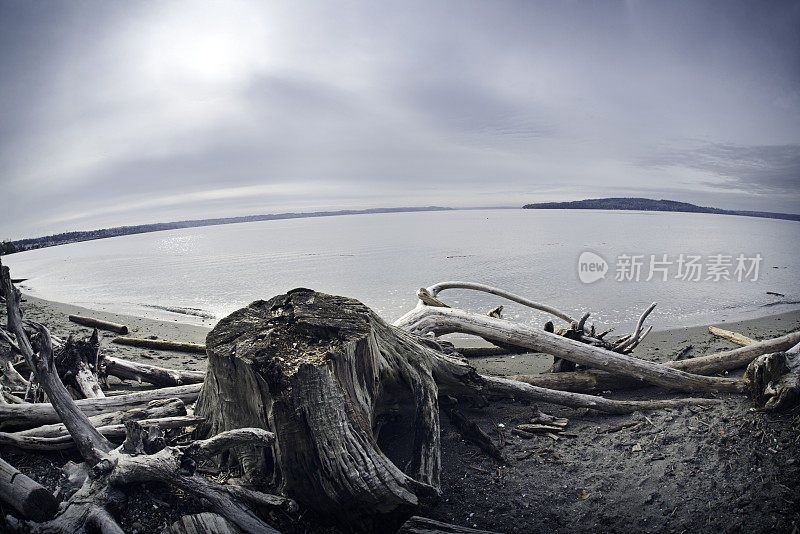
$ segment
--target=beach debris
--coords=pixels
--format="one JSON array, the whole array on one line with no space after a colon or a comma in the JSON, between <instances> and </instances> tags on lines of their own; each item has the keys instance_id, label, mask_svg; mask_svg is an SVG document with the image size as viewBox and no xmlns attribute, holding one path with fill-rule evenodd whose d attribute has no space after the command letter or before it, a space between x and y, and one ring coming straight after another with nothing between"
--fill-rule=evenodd
<instances>
[{"instance_id":1,"label":"beach debris","mask_svg":"<svg viewBox=\"0 0 800 534\"><path fill-rule=\"evenodd\" d=\"M55 516L58 509L58 502L51 492L30 478L2 459L0 459L0 501L14 510L23 517L38 522L50 520Z\"/></svg>"},{"instance_id":2,"label":"beach debris","mask_svg":"<svg viewBox=\"0 0 800 534\"><path fill-rule=\"evenodd\" d=\"M700 375L711 375L745 367L757 357L772 352L786 350L800 342L800 330L776 338L760 341L754 344L699 357L677 361L668 361L661 365ZM596 369L582 371L559 373L544 373L533 375L512 375L505 378L527 383L539 387L558 390L585 393L592 393L607 390L637 388L650 385L642 380Z\"/></svg>"},{"instance_id":3,"label":"beach debris","mask_svg":"<svg viewBox=\"0 0 800 534\"><path fill-rule=\"evenodd\" d=\"M112 331L119 334L128 334L128 328L126 325L105 321L90 317L75 315L69 315L69 321L86 326L98 329Z\"/></svg>"},{"instance_id":4,"label":"beach debris","mask_svg":"<svg viewBox=\"0 0 800 534\"><path fill-rule=\"evenodd\" d=\"M49 402L0 404L0 428L23 430L0 433L0 443L57 448L74 445L84 461L81 468L64 468L72 484L57 497L62 501L55 520L34 522L20 514L5 516L8 528L30 532L121 531L113 515L123 488L151 482L166 483L182 494L193 495L208 509L207 520L246 532L277 532L252 510L259 507L290 515L301 505L352 531L394 530L403 516L440 498L440 410L444 410L463 435L473 434L488 454L502 460L503 426L493 423L500 447L478 425L446 401L449 396L481 402L499 396L617 414L680 406L713 406L718 400L682 398L629 401L541 387L518 380L480 374L435 335L451 332L471 333L515 351L538 351L594 369L580 372L553 373L563 384L577 376L590 376L597 384L610 376L619 383L652 384L685 391L738 392L746 386L739 380L701 376L721 366L743 365L761 354L782 349L791 335L715 355L662 365L627 356L651 329L642 325L653 306L644 311L634 332L612 342L587 325L587 312L576 321L563 313L492 287L449 281L420 291L419 305L391 326L358 301L300 288L241 309L219 323L208 337L208 345L195 345L195 351L209 354L208 374L173 370L112 357L81 358L90 370L161 385L184 384L123 395L73 400L57 371L56 354L77 341L55 339L43 324L26 323L35 335L25 333L19 309L20 297L5 266L0 279L8 313L8 346L22 355L31 379L19 381L3 398L39 390ZM503 320L499 308L484 316L449 307L437 297L442 288L480 289L547 312L567 321L578 340ZM534 407L529 423L517 425L510 432L523 438L548 437L556 442L566 435L567 419L546 414ZM481 532L414 517L399 532ZM197 474L203 471L227 475L209 463L214 457L241 470L238 484L221 484ZM278 480L281 493L294 495L299 502L254 490L254 485ZM398 467L380 448L385 445L409 452L410 462ZM152 415L160 403L180 406L184 413ZM194 415L187 415L184 404L198 399ZM184 526L201 524L187 516ZM195 427L193 432L168 430ZM154 339L137 341L171 343Z\"/></svg>"},{"instance_id":5,"label":"beach debris","mask_svg":"<svg viewBox=\"0 0 800 534\"><path fill-rule=\"evenodd\" d=\"M741 381L727 378L711 377L692 374L663 365L635 358L621 352L631 348L627 341L615 343L616 351L572 340L527 326L459 309L427 306L421 300L415 308L393 323L397 327L419 335L452 333L456 332L474 335L538 352L542 352L589 367L597 368L638 379L648 383L686 392L742 392ZM427 290L435 297L443 288L456 287L462 288L470 285L459 281L433 285ZM640 340L643 334L642 323L652 306L642 316L630 339ZM502 380L491 376L490 381Z\"/></svg>"},{"instance_id":6,"label":"beach debris","mask_svg":"<svg viewBox=\"0 0 800 534\"><path fill-rule=\"evenodd\" d=\"M476 423L466 418L462 412L455 408L451 408L446 411L452 423L456 427L463 439L476 445L483 451L490 456L500 461L504 461L500 448L496 446L486 432L481 429Z\"/></svg>"},{"instance_id":7,"label":"beach debris","mask_svg":"<svg viewBox=\"0 0 800 534\"><path fill-rule=\"evenodd\" d=\"M679 361L684 359L693 348L693 345L689 344L680 350L675 356L672 361Z\"/></svg>"},{"instance_id":8,"label":"beach debris","mask_svg":"<svg viewBox=\"0 0 800 534\"><path fill-rule=\"evenodd\" d=\"M241 530L233 524L220 515L208 512L204 512L198 514L186 515L163 531L162 534L240 534Z\"/></svg>"},{"instance_id":9,"label":"beach debris","mask_svg":"<svg viewBox=\"0 0 800 534\"><path fill-rule=\"evenodd\" d=\"M445 523L418 516L411 516L401 527L396 534L497 534L499 533Z\"/></svg>"},{"instance_id":10,"label":"beach debris","mask_svg":"<svg viewBox=\"0 0 800 534\"><path fill-rule=\"evenodd\" d=\"M180 385L202 383L205 373L200 371L178 370L125 360L117 357L104 356L100 366L102 374L115 376L119 378L136 380L140 383L144 381L159 387L180 386Z\"/></svg>"},{"instance_id":11,"label":"beach debris","mask_svg":"<svg viewBox=\"0 0 800 534\"><path fill-rule=\"evenodd\" d=\"M79 392L83 398L104 398L105 396L99 383L98 376L100 341L98 330L95 328L89 338L82 340L77 340L71 335L63 342L54 345L54 360L59 376L64 384L72 386Z\"/></svg>"},{"instance_id":12,"label":"beach debris","mask_svg":"<svg viewBox=\"0 0 800 534\"><path fill-rule=\"evenodd\" d=\"M744 379L749 395L757 408L769 411L786 411L792 409L800 403L800 342L790 349L783 352L776 352L759 356L747 367Z\"/></svg>"},{"instance_id":13,"label":"beach debris","mask_svg":"<svg viewBox=\"0 0 800 534\"><path fill-rule=\"evenodd\" d=\"M206 354L206 346L202 344L183 342L179 342L155 339L147 339L121 336L111 340L112 343L120 344L130 346L159 350L164 350L202 354Z\"/></svg>"},{"instance_id":14,"label":"beach debris","mask_svg":"<svg viewBox=\"0 0 800 534\"><path fill-rule=\"evenodd\" d=\"M709 326L709 332L714 335L728 340L742 346L746 346L757 343L757 341L753 339L736 332L729 331L715 326Z\"/></svg>"},{"instance_id":15,"label":"beach debris","mask_svg":"<svg viewBox=\"0 0 800 534\"><path fill-rule=\"evenodd\" d=\"M765 293L768 295L776 296L781 297L785 297L785 294L780 293L771 291L766 291Z\"/></svg>"}]
</instances>

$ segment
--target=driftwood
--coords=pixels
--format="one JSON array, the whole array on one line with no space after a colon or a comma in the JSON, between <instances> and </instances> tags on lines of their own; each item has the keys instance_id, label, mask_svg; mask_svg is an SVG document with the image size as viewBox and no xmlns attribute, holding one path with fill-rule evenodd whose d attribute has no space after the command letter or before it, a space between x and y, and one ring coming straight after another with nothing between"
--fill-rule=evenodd
<instances>
[{"instance_id":1,"label":"driftwood","mask_svg":"<svg viewBox=\"0 0 800 534\"><path fill-rule=\"evenodd\" d=\"M0 458L0 500L12 508L23 517L36 521L45 521L54 517L58 508L58 503L53 494L45 488L22 473Z\"/></svg>"},{"instance_id":2,"label":"driftwood","mask_svg":"<svg viewBox=\"0 0 800 534\"><path fill-rule=\"evenodd\" d=\"M170 369L126 360L109 356L104 356L102 366L104 374L115 376L122 379L129 379L152 384L161 387L175 386L202 383L205 372Z\"/></svg>"},{"instance_id":3,"label":"driftwood","mask_svg":"<svg viewBox=\"0 0 800 534\"><path fill-rule=\"evenodd\" d=\"M547 353L589 367L596 368L642 380L648 383L676 390L691 392L742 392L742 384L737 380L703 376L687 373L678 369L638 359L631 356L596 347L524 325L457 309L418 305L415 309L400 318L394 325L420 335L431 333L438 335L457 332L472 334L488 339L496 339L501 342L527 348L533 351Z\"/></svg>"},{"instance_id":4,"label":"driftwood","mask_svg":"<svg viewBox=\"0 0 800 534\"><path fill-rule=\"evenodd\" d=\"M116 337L110 342L124 345L157 350L165 350L190 353L205 354L206 350L205 345L193 343L168 341L164 340L135 338L133 337Z\"/></svg>"},{"instance_id":5,"label":"driftwood","mask_svg":"<svg viewBox=\"0 0 800 534\"><path fill-rule=\"evenodd\" d=\"M105 396L98 382L97 373L100 344L98 332L96 328L87 340L75 340L72 335L55 349L55 363L59 376L64 384L72 386L86 398L101 398Z\"/></svg>"},{"instance_id":6,"label":"driftwood","mask_svg":"<svg viewBox=\"0 0 800 534\"><path fill-rule=\"evenodd\" d=\"M6 516L6 525L16 531L51 533L80 533L85 532L122 533L121 529L109 511L109 507L119 503L120 489L134 483L155 481L169 484L202 499L210 508L245 532L277 532L255 514L252 507L271 506L287 500L246 489L220 485L193 474L192 450L204 458L208 451L215 452L228 445L260 446L272 435L262 430L238 431L231 435L221 434L211 443L195 442L192 448L167 446L158 429L152 426L146 428L136 421L125 421L126 438L122 446L116 449L92 424L68 393L55 369L51 336L44 326L32 323L38 334L35 352L22 327L19 309L19 293L12 288L12 298L7 299L9 324L16 333L19 347L52 403L52 408L59 416L89 468L72 474L83 472L86 476L79 488L69 498L56 518L41 524ZM4 290L10 285L7 267L3 269L2 275ZM88 399L97 403L111 399Z\"/></svg>"},{"instance_id":7,"label":"driftwood","mask_svg":"<svg viewBox=\"0 0 800 534\"><path fill-rule=\"evenodd\" d=\"M128 329L126 325L105 321L94 318L76 315L69 315L69 321L86 326L103 330L112 331L116 333L125 335L128 334Z\"/></svg>"},{"instance_id":8,"label":"driftwood","mask_svg":"<svg viewBox=\"0 0 800 534\"><path fill-rule=\"evenodd\" d=\"M497 534L490 531L485 531L441 522L417 516L413 516L406 521L398 531L397 534Z\"/></svg>"},{"instance_id":9,"label":"driftwood","mask_svg":"<svg viewBox=\"0 0 800 534\"><path fill-rule=\"evenodd\" d=\"M0 445L10 445L26 450L52 451L57 450L67 450L77 446L70 435L63 436L43 437L32 435L23 435L19 433L10 433L0 432ZM148 428L157 428L162 430L192 426L202 422L202 418L191 416L177 416L151 419L143 419L136 422ZM116 424L96 427L97 432L110 441L121 441L126 435L125 423Z\"/></svg>"},{"instance_id":10,"label":"driftwood","mask_svg":"<svg viewBox=\"0 0 800 534\"><path fill-rule=\"evenodd\" d=\"M202 384L192 384L190 385L157 389L99 399L80 399L75 402L76 406L88 416L146 406L150 401L177 398L186 403L194 402L197 398ZM0 405L0 429L20 428L30 428L61 421L53 405L49 403L36 403L23 405Z\"/></svg>"},{"instance_id":11,"label":"driftwood","mask_svg":"<svg viewBox=\"0 0 800 534\"><path fill-rule=\"evenodd\" d=\"M758 356L772 352L786 350L800 342L800 330L772 339L762 341L740 348L685 360L665 362L665 366L700 375L710 375L745 367ZM635 388L649 385L648 383L638 379L595 370L559 373L544 373L536 375L516 375L505 377L540 387L568 391L589 393L615 389Z\"/></svg>"},{"instance_id":12,"label":"driftwood","mask_svg":"<svg viewBox=\"0 0 800 534\"><path fill-rule=\"evenodd\" d=\"M769 411L788 411L800 404L800 343L785 352L777 352L760 356L753 361L748 367L745 374L745 380L750 396L756 407Z\"/></svg>"},{"instance_id":13,"label":"driftwood","mask_svg":"<svg viewBox=\"0 0 800 534\"><path fill-rule=\"evenodd\" d=\"M189 515L184 516L162 532L161 534L240 534L242 531L233 524L218 514L204 512L199 514Z\"/></svg>"},{"instance_id":14,"label":"driftwood","mask_svg":"<svg viewBox=\"0 0 800 534\"><path fill-rule=\"evenodd\" d=\"M446 353L443 345L387 324L371 310L356 300L298 289L265 301L257 301L220 321L208 336L209 369L195 412L207 420L200 428L201 435L211 435L240 427L262 427L276 434L272 452L235 449L230 454L254 480L270 480L305 506L345 524L348 529L371 531L391 525L438 496L440 462L438 397L445 395L479 398L493 394L619 413L692 404L714 404L712 399L672 399L660 401L620 401L573 393L548 390L506 379L480 375L463 359ZM374 434L381 420L393 420L396 439L387 444Z\"/></svg>"},{"instance_id":15,"label":"driftwood","mask_svg":"<svg viewBox=\"0 0 800 534\"><path fill-rule=\"evenodd\" d=\"M736 332L734 332L713 326L709 326L709 332L716 336L721 337L742 346L747 346L756 343L757 341L753 339Z\"/></svg>"}]
</instances>

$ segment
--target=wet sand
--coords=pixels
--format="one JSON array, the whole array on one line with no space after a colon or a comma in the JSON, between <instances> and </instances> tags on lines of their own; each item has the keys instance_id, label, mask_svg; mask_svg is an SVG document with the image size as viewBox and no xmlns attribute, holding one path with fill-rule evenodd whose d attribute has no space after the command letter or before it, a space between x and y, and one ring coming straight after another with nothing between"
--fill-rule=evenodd
<instances>
[{"instance_id":1,"label":"wet sand","mask_svg":"<svg viewBox=\"0 0 800 534\"><path fill-rule=\"evenodd\" d=\"M463 403L459 408L496 439L501 432L505 440L504 463L490 458L461 438L443 413L442 417L442 502L424 514L446 522L501 532L722 532L763 531L792 532L800 523L800 412L778 415L752 412L747 397L724 395L720 404L709 409L685 408L617 416L542 404L542 411L570 419L567 431L574 437L522 439L511 434L511 427L529 420L532 407L526 403L497 399L482 408ZM203 343L209 328L88 310L26 296L22 307L27 317L48 325L56 335L89 333L89 329L69 322L66 316L77 313L128 325L131 336ZM689 358L736 347L731 342L712 336L704 326L653 332L633 354L653 361L667 361L687 345L693 345ZM122 520L127 531L158 532L176 517L194 509L193 503L177 499L167 488L154 489L151 496L137 493ZM151 351L105 343L104 349L124 358L170 367L203 370L206 364L204 356L164 351ZM718 325L760 340L800 329L800 311ZM547 370L553 358L536 354L470 359L481 372L500 375L533 373ZM20 464L18 468L50 487L58 458L69 459L69 454L47 456L49 471L34 458L3 451ZM680 396L655 387L608 394L615 398L662 398ZM280 526L287 531L316 531L311 524L291 521ZM640 421L642 425L606 434L597 431ZM486 345L482 340L469 345Z\"/></svg>"}]
</instances>

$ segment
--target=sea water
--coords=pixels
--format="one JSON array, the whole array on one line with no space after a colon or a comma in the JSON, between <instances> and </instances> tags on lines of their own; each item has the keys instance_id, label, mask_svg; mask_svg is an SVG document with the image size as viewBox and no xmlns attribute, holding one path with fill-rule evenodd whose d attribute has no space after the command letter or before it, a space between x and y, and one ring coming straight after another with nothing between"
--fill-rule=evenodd
<instances>
[{"instance_id":1,"label":"sea water","mask_svg":"<svg viewBox=\"0 0 800 534\"><path fill-rule=\"evenodd\" d=\"M3 256L14 278L28 278L21 287L31 295L101 310L208 325L240 307L300 287L357 298L390 322L415 306L417 288L448 280L461 280L493 285L556 308L576 318L588 311L597 327L630 328L650 302L659 303L648 322L662 328L744 319L800 308L800 222L707 214L566 210L530 210L512 209L370 214L266 221L164 231L70 244ZM501 303L507 319L540 325L549 317L493 296L464 290L447 290L439 296L450 305L485 313ZM701 271L686 273L690 257Z\"/></svg>"}]
</instances>

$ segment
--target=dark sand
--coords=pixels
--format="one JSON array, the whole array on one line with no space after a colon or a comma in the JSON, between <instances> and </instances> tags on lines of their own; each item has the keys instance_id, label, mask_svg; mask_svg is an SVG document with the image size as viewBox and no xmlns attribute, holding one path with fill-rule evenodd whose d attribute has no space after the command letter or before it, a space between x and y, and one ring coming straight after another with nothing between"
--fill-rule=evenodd
<instances>
[{"instance_id":1,"label":"dark sand","mask_svg":"<svg viewBox=\"0 0 800 534\"><path fill-rule=\"evenodd\" d=\"M543 404L541 410L570 419L567 431L576 437L520 439L509 432L517 424L529 422L530 404L499 399L482 408L463 405L459 408L495 437L495 423L503 426L505 463L492 459L459 437L446 416L442 415L443 502L424 514L438 520L501 532L721 532L759 531L794 532L800 524L800 413L769 415L751 411L749 400L743 396L723 396L721 404L710 409L686 408L616 416ZM76 313L127 324L132 336L204 343L207 328L174 322L164 322L100 312L28 297L22 305L27 317L47 324L58 337L90 330L67 321L67 314ZM148 485L147 491L131 490L131 500L121 516L126 531L159 532L182 514L198 511L197 504L163 487ZM713 337L705 326L653 332L634 355L657 361L667 361L688 344L693 345L689 358L735 347L732 343ZM1 455L27 474L54 489L59 464L76 457L72 454L26 455L6 448ZM205 357L165 351L150 351L105 343L103 348L121 357L174 368L205 369ZM720 325L757 339L773 337L800 328L800 311ZM546 369L553 360L540 354L472 359L481 372L504 375L539 372ZM277 518L276 526L286 532L337 532L331 529L318 529L306 521ZM613 393L616 398L662 398L676 395L654 388ZM640 428L600 434L596 431L631 422L645 422ZM138 384L115 384L115 388L134 389Z\"/></svg>"}]
</instances>

